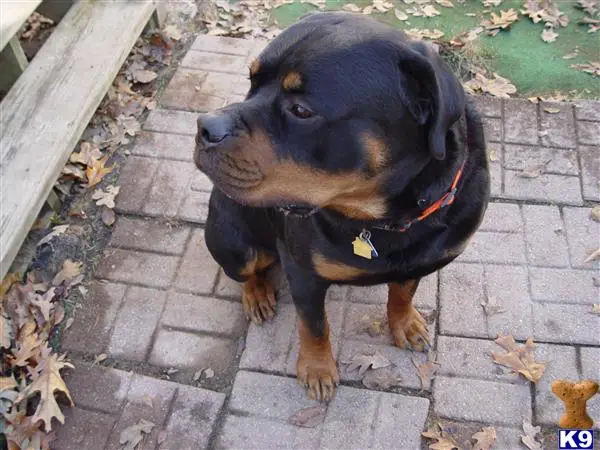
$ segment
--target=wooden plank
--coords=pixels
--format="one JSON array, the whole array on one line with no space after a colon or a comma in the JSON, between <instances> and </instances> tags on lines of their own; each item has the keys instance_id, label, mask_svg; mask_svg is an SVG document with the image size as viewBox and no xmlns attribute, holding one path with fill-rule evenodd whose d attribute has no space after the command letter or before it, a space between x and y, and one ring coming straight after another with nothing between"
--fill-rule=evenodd
<instances>
[{"instance_id":1,"label":"wooden plank","mask_svg":"<svg viewBox=\"0 0 600 450\"><path fill-rule=\"evenodd\" d=\"M0 105L0 248L0 279L4 276L79 138L125 59L155 8L154 0L125 1L121 0L83 0L74 4Z\"/></svg>"},{"instance_id":2,"label":"wooden plank","mask_svg":"<svg viewBox=\"0 0 600 450\"><path fill-rule=\"evenodd\" d=\"M41 2L41 0L0 0L0 50L2 50L13 37L23 24L28 17L33 13Z\"/></svg>"}]
</instances>

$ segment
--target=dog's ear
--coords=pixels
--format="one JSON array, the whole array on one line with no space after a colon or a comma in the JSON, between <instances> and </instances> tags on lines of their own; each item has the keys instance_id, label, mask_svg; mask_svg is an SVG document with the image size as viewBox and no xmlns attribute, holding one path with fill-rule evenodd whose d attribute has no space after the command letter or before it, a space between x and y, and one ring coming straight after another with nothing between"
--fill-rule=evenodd
<instances>
[{"instance_id":1,"label":"dog's ear","mask_svg":"<svg viewBox=\"0 0 600 450\"><path fill-rule=\"evenodd\" d=\"M436 159L441 160L445 158L446 150L446 135L449 129L461 116L465 107L465 95L461 84L430 45L422 42L412 42L403 44L400 56L400 69L412 83L402 93L407 106L419 124L428 126L428 145L432 156Z\"/></svg>"}]
</instances>

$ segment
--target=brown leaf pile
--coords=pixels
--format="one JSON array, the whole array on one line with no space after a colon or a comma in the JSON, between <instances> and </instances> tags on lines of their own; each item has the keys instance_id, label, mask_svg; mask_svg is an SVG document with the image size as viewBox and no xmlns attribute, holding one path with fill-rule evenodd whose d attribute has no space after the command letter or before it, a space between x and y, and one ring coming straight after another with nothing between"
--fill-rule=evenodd
<instances>
[{"instance_id":1,"label":"brown leaf pile","mask_svg":"<svg viewBox=\"0 0 600 450\"><path fill-rule=\"evenodd\" d=\"M270 11L286 4L293 3L293 0L243 0L232 4L227 0L217 0L215 3L217 7L217 13L215 17L207 17L202 20L208 29L208 35L237 37L247 37L271 39L278 35L281 31L277 26L270 21ZM319 9L325 8L325 0L303 0L302 3L310 4Z\"/></svg>"},{"instance_id":2,"label":"brown leaf pile","mask_svg":"<svg viewBox=\"0 0 600 450\"><path fill-rule=\"evenodd\" d=\"M492 78L488 78L489 74L485 74L480 71L476 71L472 79L462 84L468 93L486 93L496 97L505 98L510 98L510 94L513 94L517 92L516 87L507 79L495 73L492 74Z\"/></svg>"},{"instance_id":3,"label":"brown leaf pile","mask_svg":"<svg viewBox=\"0 0 600 450\"><path fill-rule=\"evenodd\" d=\"M546 364L536 362L534 358L534 353L535 345L530 337L523 347L519 347L511 335L504 336L500 336L494 341L499 345L506 350L506 353L492 353L494 362L509 368L516 372L521 374L529 380L535 383L539 382L544 372Z\"/></svg>"},{"instance_id":4,"label":"brown leaf pile","mask_svg":"<svg viewBox=\"0 0 600 450\"><path fill-rule=\"evenodd\" d=\"M595 77L600 77L600 61L596 61L598 62L590 62L586 64L576 64L569 66L583 72L588 73Z\"/></svg>"},{"instance_id":5,"label":"brown leaf pile","mask_svg":"<svg viewBox=\"0 0 600 450\"><path fill-rule=\"evenodd\" d=\"M34 282L33 275L29 275L23 284L13 277L9 277L13 283L2 298L0 313L2 360L3 373L0 379L0 412L5 423L4 430L9 449L49 449L54 436L52 432L53 418L64 424L64 417L59 402L72 406L71 395L60 374L61 369L74 366L65 361L64 357L55 354L47 342L53 330L64 318L64 309L60 302L60 298L68 293L71 288L81 282L80 264L67 260L52 281L52 286Z\"/></svg>"}]
</instances>

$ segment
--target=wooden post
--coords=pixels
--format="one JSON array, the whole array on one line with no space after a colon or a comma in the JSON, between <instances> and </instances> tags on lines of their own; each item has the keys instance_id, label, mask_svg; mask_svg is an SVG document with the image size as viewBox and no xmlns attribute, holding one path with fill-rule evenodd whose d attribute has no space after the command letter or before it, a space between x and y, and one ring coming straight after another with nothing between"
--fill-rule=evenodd
<instances>
[{"instance_id":1,"label":"wooden post","mask_svg":"<svg viewBox=\"0 0 600 450\"><path fill-rule=\"evenodd\" d=\"M0 91L7 92L28 65L27 59L20 44L18 37L14 36L0 53Z\"/></svg>"}]
</instances>

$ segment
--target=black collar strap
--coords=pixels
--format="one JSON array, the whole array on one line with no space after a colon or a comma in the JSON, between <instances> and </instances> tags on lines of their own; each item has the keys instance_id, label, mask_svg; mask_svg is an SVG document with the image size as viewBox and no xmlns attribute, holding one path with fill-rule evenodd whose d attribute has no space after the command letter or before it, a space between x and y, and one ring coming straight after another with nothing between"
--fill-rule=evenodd
<instances>
[{"instance_id":1,"label":"black collar strap","mask_svg":"<svg viewBox=\"0 0 600 450\"><path fill-rule=\"evenodd\" d=\"M287 216L304 219L309 217L315 214L319 209L318 207L313 207L296 205L288 205L279 207L275 207L277 211Z\"/></svg>"}]
</instances>

